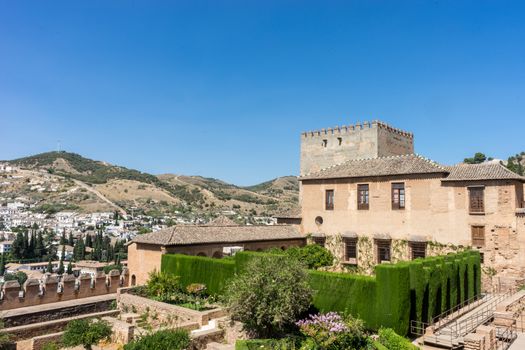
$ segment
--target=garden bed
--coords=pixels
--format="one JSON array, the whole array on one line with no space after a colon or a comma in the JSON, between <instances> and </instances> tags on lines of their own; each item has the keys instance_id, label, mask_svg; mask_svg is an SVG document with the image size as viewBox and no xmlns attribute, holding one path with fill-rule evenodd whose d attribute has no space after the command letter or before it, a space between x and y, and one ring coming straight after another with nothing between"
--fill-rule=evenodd
<instances>
[{"instance_id":1,"label":"garden bed","mask_svg":"<svg viewBox=\"0 0 525 350\"><path fill-rule=\"evenodd\" d=\"M119 310L125 313L130 312L142 315L151 323L158 326L165 325L180 325L188 323L197 323L201 326L207 325L209 320L222 317L227 315L227 311L223 308L219 306L206 306L206 309L200 311L179 305L153 300L150 298L133 294L136 288L119 288L117 295L117 302Z\"/></svg>"}]
</instances>

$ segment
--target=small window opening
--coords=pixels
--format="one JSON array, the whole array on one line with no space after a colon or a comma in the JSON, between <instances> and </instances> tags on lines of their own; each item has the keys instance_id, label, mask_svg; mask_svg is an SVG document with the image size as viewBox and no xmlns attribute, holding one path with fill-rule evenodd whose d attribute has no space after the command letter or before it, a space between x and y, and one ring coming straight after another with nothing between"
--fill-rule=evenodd
<instances>
[{"instance_id":1,"label":"small window opening","mask_svg":"<svg viewBox=\"0 0 525 350\"><path fill-rule=\"evenodd\" d=\"M342 144L342 137L338 137L337 140L338 138L338 145L341 146Z\"/></svg>"},{"instance_id":2,"label":"small window opening","mask_svg":"<svg viewBox=\"0 0 525 350\"><path fill-rule=\"evenodd\" d=\"M322 144L323 147L327 147L327 144L328 140L327 139L323 139Z\"/></svg>"}]
</instances>

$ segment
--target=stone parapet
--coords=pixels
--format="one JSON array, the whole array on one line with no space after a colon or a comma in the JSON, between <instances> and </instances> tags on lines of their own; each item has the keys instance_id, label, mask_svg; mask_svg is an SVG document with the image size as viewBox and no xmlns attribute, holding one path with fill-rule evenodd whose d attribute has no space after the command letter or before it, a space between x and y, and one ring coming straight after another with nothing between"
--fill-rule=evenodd
<instances>
[{"instance_id":1,"label":"stone parapet","mask_svg":"<svg viewBox=\"0 0 525 350\"><path fill-rule=\"evenodd\" d=\"M21 287L17 281L7 281L1 286L0 293L0 311L45 304L71 300L107 294L116 293L118 288L128 284L128 274L126 269L121 273L117 270L112 270L108 274L100 273L93 277L89 275L82 275L76 279L73 275L64 275L60 277L56 276L46 275L40 280L36 279L28 279Z\"/></svg>"}]
</instances>

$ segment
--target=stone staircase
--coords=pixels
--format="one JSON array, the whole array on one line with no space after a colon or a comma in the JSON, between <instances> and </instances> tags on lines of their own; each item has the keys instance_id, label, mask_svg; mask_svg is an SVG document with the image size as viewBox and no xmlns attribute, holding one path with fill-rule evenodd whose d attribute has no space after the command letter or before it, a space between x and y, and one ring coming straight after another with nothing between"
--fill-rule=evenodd
<instances>
[{"instance_id":1,"label":"stone staircase","mask_svg":"<svg viewBox=\"0 0 525 350\"><path fill-rule=\"evenodd\" d=\"M508 319L501 319L501 310L505 309L525 299L525 290L514 294L509 292L502 294L492 295L484 298L475 304L453 313L431 326L427 328L423 338L423 344L448 349L478 349L479 346L483 349L492 349L495 344L499 343L504 346L513 340L513 328L516 321ZM486 328L485 324L495 321L491 329Z\"/></svg>"}]
</instances>

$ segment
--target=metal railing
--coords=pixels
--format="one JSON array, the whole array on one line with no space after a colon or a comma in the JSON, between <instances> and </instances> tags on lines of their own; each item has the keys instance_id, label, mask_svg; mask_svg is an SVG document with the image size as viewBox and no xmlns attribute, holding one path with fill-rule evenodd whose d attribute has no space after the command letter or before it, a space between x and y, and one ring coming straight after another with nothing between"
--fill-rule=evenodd
<instances>
[{"instance_id":1,"label":"metal railing","mask_svg":"<svg viewBox=\"0 0 525 350\"><path fill-rule=\"evenodd\" d=\"M480 294L468 299L448 310L432 318L430 325L438 328L444 324L445 324L451 321L446 319L446 317L460 311L464 314L479 306L476 302L485 298L491 298L485 294Z\"/></svg>"},{"instance_id":2,"label":"metal railing","mask_svg":"<svg viewBox=\"0 0 525 350\"><path fill-rule=\"evenodd\" d=\"M451 337L458 337L463 336L469 333L475 329L480 325L486 322L492 318L497 305L502 301L511 296L512 292L508 291L506 293L496 296L492 299L477 312L471 316L468 317L462 320L456 320L448 324L445 332L445 329L441 330L440 333L448 333L449 329Z\"/></svg>"},{"instance_id":3,"label":"metal railing","mask_svg":"<svg viewBox=\"0 0 525 350\"><path fill-rule=\"evenodd\" d=\"M482 293L477 295L462 302L451 308L432 318L430 322L427 322L415 320L411 320L411 333L415 335L423 335L426 328L430 326L434 326L442 321L445 321L444 325L451 320L445 320L446 317L460 311L465 314L480 305L474 303L487 297L487 295ZM439 329L440 325L437 326Z\"/></svg>"}]
</instances>

